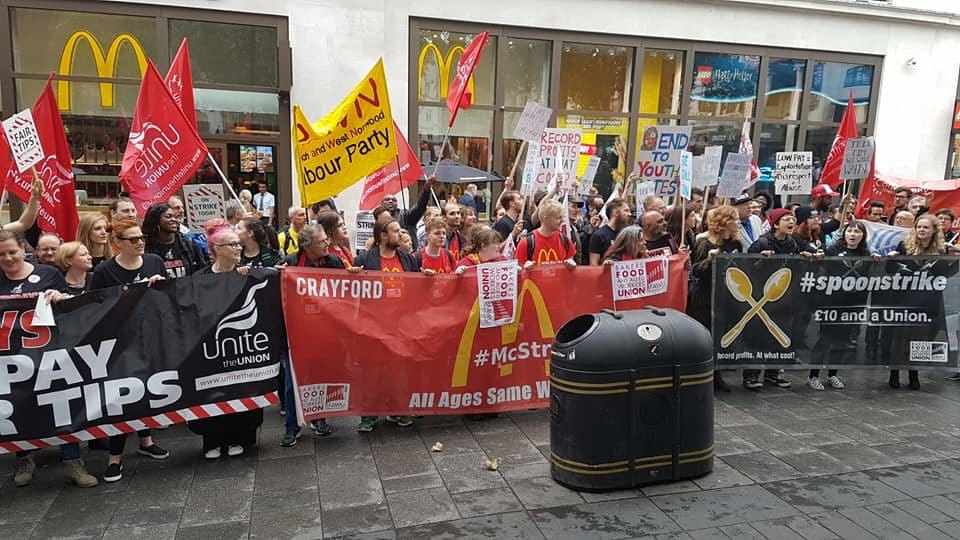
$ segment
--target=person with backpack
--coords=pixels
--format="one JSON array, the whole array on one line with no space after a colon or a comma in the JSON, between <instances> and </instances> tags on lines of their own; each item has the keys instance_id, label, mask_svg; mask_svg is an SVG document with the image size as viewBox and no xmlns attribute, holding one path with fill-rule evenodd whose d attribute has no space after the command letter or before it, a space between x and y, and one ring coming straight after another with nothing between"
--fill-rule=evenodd
<instances>
[{"instance_id":1,"label":"person with backpack","mask_svg":"<svg viewBox=\"0 0 960 540\"><path fill-rule=\"evenodd\" d=\"M208 264L207 258L196 244L192 242L179 232L180 222L175 213L166 203L159 203L148 208L143 221L142 232L146 239L145 252L157 255L163 260L167 279L174 279L191 275Z\"/></svg>"},{"instance_id":2,"label":"person with backpack","mask_svg":"<svg viewBox=\"0 0 960 540\"><path fill-rule=\"evenodd\" d=\"M299 235L306 224L307 220L307 215L304 208L296 206L291 206L288 211L289 225L280 232L277 236L279 245L279 249L284 256L295 255L299 250Z\"/></svg>"},{"instance_id":3,"label":"person with backpack","mask_svg":"<svg viewBox=\"0 0 960 540\"><path fill-rule=\"evenodd\" d=\"M563 263L572 268L576 268L576 247L573 241L562 234L560 229L563 222L563 205L558 201L551 199L542 203L539 209L540 227L520 240L516 250L518 262L524 269L541 264Z\"/></svg>"}]
</instances>

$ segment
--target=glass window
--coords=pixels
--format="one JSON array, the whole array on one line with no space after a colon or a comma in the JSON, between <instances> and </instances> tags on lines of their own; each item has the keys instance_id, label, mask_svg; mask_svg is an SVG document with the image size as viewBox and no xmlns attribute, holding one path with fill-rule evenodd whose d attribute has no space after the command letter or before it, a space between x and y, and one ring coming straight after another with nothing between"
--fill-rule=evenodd
<instances>
[{"instance_id":1,"label":"glass window","mask_svg":"<svg viewBox=\"0 0 960 540\"><path fill-rule=\"evenodd\" d=\"M627 141L629 130L629 119L625 117L608 117L574 114L560 115L557 120L557 127L580 129L582 134L581 151L578 167L578 176L585 172L590 155L600 156L601 161L593 183L605 197L612 191L614 183L621 183L625 175L627 152Z\"/></svg>"},{"instance_id":2,"label":"glass window","mask_svg":"<svg viewBox=\"0 0 960 540\"><path fill-rule=\"evenodd\" d=\"M243 135L248 136L279 135L279 106L277 94L195 88L195 93L198 127L198 132L203 136Z\"/></svg>"},{"instance_id":3,"label":"glass window","mask_svg":"<svg viewBox=\"0 0 960 540\"><path fill-rule=\"evenodd\" d=\"M108 82L98 83L68 81L60 80L53 83L54 90L57 94L57 100L62 115L85 115L101 117L118 117L131 118L133 113L139 91L139 85ZM31 106L40 94L46 81L41 79L19 79L16 81L18 110Z\"/></svg>"},{"instance_id":4,"label":"glass window","mask_svg":"<svg viewBox=\"0 0 960 540\"><path fill-rule=\"evenodd\" d=\"M545 106L549 103L549 88L552 44L547 41L512 38L506 38L506 44L503 54L503 63L498 74L503 82L504 98L504 106L523 107L529 101L534 101Z\"/></svg>"},{"instance_id":5,"label":"glass window","mask_svg":"<svg viewBox=\"0 0 960 540\"><path fill-rule=\"evenodd\" d=\"M806 133L805 146L804 150L813 152L813 184L818 183L820 174L831 149L838 130L838 126L822 126L808 129ZM859 131L861 136L865 135L865 129L861 128Z\"/></svg>"},{"instance_id":6,"label":"glass window","mask_svg":"<svg viewBox=\"0 0 960 540\"><path fill-rule=\"evenodd\" d=\"M663 50L645 50L640 96L639 113L646 114L675 115L679 114L681 83L684 60L684 55L682 51Z\"/></svg>"},{"instance_id":7,"label":"glass window","mask_svg":"<svg viewBox=\"0 0 960 540\"><path fill-rule=\"evenodd\" d=\"M450 133L448 144L442 150L442 158L452 159L460 163L486 171L490 170L491 164L493 120L493 111L474 109L469 109L458 112L457 120ZM449 118L449 113L446 107L420 105L418 109L418 141L421 163L434 163L441 154L441 144Z\"/></svg>"},{"instance_id":8,"label":"glass window","mask_svg":"<svg viewBox=\"0 0 960 540\"><path fill-rule=\"evenodd\" d=\"M756 153L760 173L759 182L772 182L776 163L776 152L794 151L798 143L799 127L795 125L764 124L761 128L760 139L756 147Z\"/></svg>"},{"instance_id":9,"label":"glass window","mask_svg":"<svg viewBox=\"0 0 960 540\"><path fill-rule=\"evenodd\" d=\"M719 117L733 116L738 117L749 117L753 115L757 94L760 56L697 52L695 55L689 115L697 115Z\"/></svg>"},{"instance_id":10,"label":"glass window","mask_svg":"<svg viewBox=\"0 0 960 540\"><path fill-rule=\"evenodd\" d=\"M195 82L266 86L278 86L278 53L276 28L189 20L171 20L169 44L171 59L185 36L189 39L193 75Z\"/></svg>"},{"instance_id":11,"label":"glass window","mask_svg":"<svg viewBox=\"0 0 960 540\"><path fill-rule=\"evenodd\" d=\"M770 119L793 120L799 120L800 108L806 68L806 60L772 58L769 63L768 70L768 78L765 110L763 116Z\"/></svg>"},{"instance_id":12,"label":"glass window","mask_svg":"<svg viewBox=\"0 0 960 540\"><path fill-rule=\"evenodd\" d=\"M474 35L440 30L420 30L419 49L417 55L417 65L419 85L419 100L424 101L445 101L449 84L455 79L457 64L464 49L468 46ZM473 75L468 83L468 87L473 96L473 103L483 105L493 105L496 62L496 36L491 36L486 45Z\"/></svg>"},{"instance_id":13,"label":"glass window","mask_svg":"<svg viewBox=\"0 0 960 540\"><path fill-rule=\"evenodd\" d=\"M699 155L703 153L703 148L707 146L722 146L724 150L723 155L724 163L727 154L739 152L743 123L699 121L690 121L688 124L692 125L690 146L692 154Z\"/></svg>"},{"instance_id":14,"label":"glass window","mask_svg":"<svg viewBox=\"0 0 960 540\"><path fill-rule=\"evenodd\" d=\"M813 67L810 104L807 117L809 121L824 122L840 122L848 103L849 95L853 96L856 109L857 123L865 123L868 117L874 70L872 66L865 65L823 62L814 62Z\"/></svg>"},{"instance_id":15,"label":"glass window","mask_svg":"<svg viewBox=\"0 0 960 540\"><path fill-rule=\"evenodd\" d=\"M629 112L629 100L632 76L633 58L633 49L617 46L569 43L564 43L561 57L559 99L558 107L562 109L619 112Z\"/></svg>"},{"instance_id":16,"label":"glass window","mask_svg":"<svg viewBox=\"0 0 960 540\"><path fill-rule=\"evenodd\" d=\"M155 18L16 8L12 16L14 69L18 72L46 75L53 72L63 76L76 75L108 78L127 77L139 80L146 67L148 58L157 57Z\"/></svg>"}]
</instances>

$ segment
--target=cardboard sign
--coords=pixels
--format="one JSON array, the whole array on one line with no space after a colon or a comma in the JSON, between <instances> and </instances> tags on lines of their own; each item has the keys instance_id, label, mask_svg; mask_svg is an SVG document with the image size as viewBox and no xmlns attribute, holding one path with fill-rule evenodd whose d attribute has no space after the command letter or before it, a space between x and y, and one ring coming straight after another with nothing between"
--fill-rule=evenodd
<instances>
[{"instance_id":1,"label":"cardboard sign","mask_svg":"<svg viewBox=\"0 0 960 540\"><path fill-rule=\"evenodd\" d=\"M614 262L611 274L613 294L613 301L619 301L632 300L654 295L661 294L666 291L669 283L668 260L665 256L635 260L621 261Z\"/></svg>"},{"instance_id":2,"label":"cardboard sign","mask_svg":"<svg viewBox=\"0 0 960 540\"><path fill-rule=\"evenodd\" d=\"M583 196L588 195L590 190L594 185L594 181L601 159L597 156L591 156L588 160L586 170L578 185L577 194Z\"/></svg>"},{"instance_id":3,"label":"cardboard sign","mask_svg":"<svg viewBox=\"0 0 960 540\"><path fill-rule=\"evenodd\" d=\"M749 178L751 167L751 156L747 154L736 153L727 155L726 160L717 190L717 196L723 198L731 198L739 196L743 190Z\"/></svg>"},{"instance_id":4,"label":"cardboard sign","mask_svg":"<svg viewBox=\"0 0 960 540\"><path fill-rule=\"evenodd\" d=\"M582 137L580 130L563 128L546 128L540 136L541 172L546 173L552 170L552 177L547 177L547 184L555 178L559 186L564 189L572 188L576 182L576 173L580 152Z\"/></svg>"},{"instance_id":5,"label":"cardboard sign","mask_svg":"<svg viewBox=\"0 0 960 540\"><path fill-rule=\"evenodd\" d=\"M782 195L809 195L812 189L812 152L776 152L776 168L774 173L775 193Z\"/></svg>"},{"instance_id":6,"label":"cardboard sign","mask_svg":"<svg viewBox=\"0 0 960 540\"><path fill-rule=\"evenodd\" d=\"M640 177L646 181L654 181L657 185L657 194L661 196L674 196L677 191L681 152L686 151L689 143L692 126L651 126L645 129L643 135L641 149L638 153L638 166Z\"/></svg>"},{"instance_id":7,"label":"cardboard sign","mask_svg":"<svg viewBox=\"0 0 960 540\"><path fill-rule=\"evenodd\" d=\"M638 211L638 215L642 215L645 210L644 207L644 202L648 197L657 195L657 185L653 182L639 182L636 186L636 199Z\"/></svg>"},{"instance_id":8,"label":"cardboard sign","mask_svg":"<svg viewBox=\"0 0 960 540\"><path fill-rule=\"evenodd\" d=\"M507 325L514 321L518 288L518 267L516 261L509 261L481 264L477 266L477 280L480 320L479 324L480 328L488 328Z\"/></svg>"},{"instance_id":9,"label":"cardboard sign","mask_svg":"<svg viewBox=\"0 0 960 540\"><path fill-rule=\"evenodd\" d=\"M723 148L722 146L706 146L703 155L694 158L694 172L693 187L703 188L717 184L720 176Z\"/></svg>"},{"instance_id":10,"label":"cardboard sign","mask_svg":"<svg viewBox=\"0 0 960 540\"><path fill-rule=\"evenodd\" d=\"M28 108L1 122L19 173L23 173L44 159L44 152L38 131L34 122L31 109Z\"/></svg>"},{"instance_id":11,"label":"cardboard sign","mask_svg":"<svg viewBox=\"0 0 960 540\"><path fill-rule=\"evenodd\" d=\"M548 125L553 112L551 108L543 106L533 101L528 101L525 106L517 125L514 130L514 138L526 141L530 143L538 143L542 132L546 129Z\"/></svg>"},{"instance_id":12,"label":"cardboard sign","mask_svg":"<svg viewBox=\"0 0 960 540\"><path fill-rule=\"evenodd\" d=\"M680 169L679 178L680 176L680 195L683 199L690 200L692 195L693 171L693 155L689 152L685 151L681 152Z\"/></svg>"},{"instance_id":13,"label":"cardboard sign","mask_svg":"<svg viewBox=\"0 0 960 540\"><path fill-rule=\"evenodd\" d=\"M222 184L210 184L192 185L188 184L183 186L184 200L188 227L195 231L204 231L203 226L206 221L217 218L225 218L225 200Z\"/></svg>"},{"instance_id":14,"label":"cardboard sign","mask_svg":"<svg viewBox=\"0 0 960 540\"><path fill-rule=\"evenodd\" d=\"M539 189L545 186L545 182L543 185L538 185L537 181L540 161L539 157L540 153L539 143L530 143L526 151L526 157L522 174L521 187L520 191L523 196L531 196Z\"/></svg>"},{"instance_id":15,"label":"cardboard sign","mask_svg":"<svg viewBox=\"0 0 960 540\"><path fill-rule=\"evenodd\" d=\"M357 212L356 217L355 251L359 252L367 249L366 245L367 241L373 237L373 229L375 222L372 212Z\"/></svg>"},{"instance_id":16,"label":"cardboard sign","mask_svg":"<svg viewBox=\"0 0 960 540\"><path fill-rule=\"evenodd\" d=\"M868 176L875 145L873 137L863 137L857 138L849 139L846 144L841 172L841 180L849 180L864 179Z\"/></svg>"}]
</instances>

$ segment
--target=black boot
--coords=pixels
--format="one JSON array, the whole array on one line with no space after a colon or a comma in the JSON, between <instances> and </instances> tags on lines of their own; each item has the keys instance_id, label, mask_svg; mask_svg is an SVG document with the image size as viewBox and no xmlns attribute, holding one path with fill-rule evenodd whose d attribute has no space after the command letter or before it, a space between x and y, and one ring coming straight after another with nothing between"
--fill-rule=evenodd
<instances>
[{"instance_id":1,"label":"black boot","mask_svg":"<svg viewBox=\"0 0 960 540\"><path fill-rule=\"evenodd\" d=\"M909 370L909 388L913 390L918 390L920 387L919 375L917 370Z\"/></svg>"},{"instance_id":2,"label":"black boot","mask_svg":"<svg viewBox=\"0 0 960 540\"><path fill-rule=\"evenodd\" d=\"M731 392L731 389L727 383L723 379L719 371L714 371L714 391L717 392L727 393Z\"/></svg>"},{"instance_id":3,"label":"black boot","mask_svg":"<svg viewBox=\"0 0 960 540\"><path fill-rule=\"evenodd\" d=\"M888 383L891 388L895 389L899 389L900 387L899 374L899 370L891 370L890 373Z\"/></svg>"}]
</instances>

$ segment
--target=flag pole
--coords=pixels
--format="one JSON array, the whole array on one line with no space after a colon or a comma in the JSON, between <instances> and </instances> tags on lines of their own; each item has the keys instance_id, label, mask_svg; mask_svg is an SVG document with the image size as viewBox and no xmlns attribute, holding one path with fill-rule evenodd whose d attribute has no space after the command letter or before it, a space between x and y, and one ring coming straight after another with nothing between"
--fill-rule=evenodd
<instances>
[{"instance_id":1,"label":"flag pole","mask_svg":"<svg viewBox=\"0 0 960 540\"><path fill-rule=\"evenodd\" d=\"M219 166L219 165L208 150L207 156L209 160L213 165L220 177L223 183L225 184L231 195L237 202L242 204L237 194Z\"/></svg>"},{"instance_id":2,"label":"flag pole","mask_svg":"<svg viewBox=\"0 0 960 540\"><path fill-rule=\"evenodd\" d=\"M515 181L515 177L514 176L518 166L520 158L523 154L528 145L528 141L524 140L515 158L510 172L509 177Z\"/></svg>"}]
</instances>

